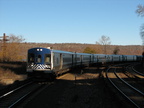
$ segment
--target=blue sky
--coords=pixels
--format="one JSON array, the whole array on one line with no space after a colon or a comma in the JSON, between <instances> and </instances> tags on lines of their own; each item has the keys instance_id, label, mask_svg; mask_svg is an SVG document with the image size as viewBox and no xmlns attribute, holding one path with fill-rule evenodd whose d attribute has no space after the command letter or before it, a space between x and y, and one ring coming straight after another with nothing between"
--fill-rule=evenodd
<instances>
[{"instance_id":1,"label":"blue sky","mask_svg":"<svg viewBox=\"0 0 144 108\"><path fill-rule=\"evenodd\" d=\"M8 35L13 34L17 36L22 35L26 42L60 43L84 43L93 44L100 39L102 35L110 37L111 44L116 45L141 45L142 41L139 34L140 30L140 26L144 23L144 17L139 17L135 12L138 4L144 4L144 0L0 0L0 36L2 36L4 32Z\"/></svg>"}]
</instances>

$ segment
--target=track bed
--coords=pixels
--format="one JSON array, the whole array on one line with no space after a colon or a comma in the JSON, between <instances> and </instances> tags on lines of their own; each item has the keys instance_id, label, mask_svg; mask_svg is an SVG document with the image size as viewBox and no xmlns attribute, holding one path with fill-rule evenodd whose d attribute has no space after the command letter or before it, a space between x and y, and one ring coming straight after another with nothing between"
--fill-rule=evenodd
<instances>
[{"instance_id":1,"label":"track bed","mask_svg":"<svg viewBox=\"0 0 144 108\"><path fill-rule=\"evenodd\" d=\"M93 67L89 67L91 68L86 68L81 71L82 70L78 70L73 73L75 71L73 71L70 73L68 73L58 78L51 86L47 88L42 92L31 100L26 103L24 108L33 108L31 107L40 108L64 108L106 108L110 108L115 107L119 108L123 107L123 104L120 103L118 99L116 99L115 94L112 93L107 87L102 74L102 69L103 71L104 67L99 68Z\"/></svg>"}]
</instances>

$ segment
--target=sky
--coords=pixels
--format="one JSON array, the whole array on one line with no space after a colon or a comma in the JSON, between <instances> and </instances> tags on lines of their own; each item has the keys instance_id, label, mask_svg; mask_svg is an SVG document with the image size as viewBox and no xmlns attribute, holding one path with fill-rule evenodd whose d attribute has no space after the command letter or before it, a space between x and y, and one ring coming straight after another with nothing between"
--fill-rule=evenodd
<instances>
[{"instance_id":1,"label":"sky","mask_svg":"<svg viewBox=\"0 0 144 108\"><path fill-rule=\"evenodd\" d=\"M144 17L139 17L135 12L139 4L144 4L144 0L0 0L0 36L3 36L4 32L8 37L12 34L18 36L22 36L25 40L25 42L48 43L76 43L95 44L103 35L109 37L112 45L142 45L142 41L140 35L140 27L144 22Z\"/></svg>"}]
</instances>

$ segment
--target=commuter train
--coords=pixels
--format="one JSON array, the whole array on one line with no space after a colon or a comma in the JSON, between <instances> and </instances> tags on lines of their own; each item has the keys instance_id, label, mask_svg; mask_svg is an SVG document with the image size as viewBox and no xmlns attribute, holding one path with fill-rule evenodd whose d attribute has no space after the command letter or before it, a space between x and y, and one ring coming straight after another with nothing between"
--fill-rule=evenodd
<instances>
[{"instance_id":1,"label":"commuter train","mask_svg":"<svg viewBox=\"0 0 144 108\"><path fill-rule=\"evenodd\" d=\"M113 55L97 54L79 53L63 51L50 49L51 48L44 48L39 47L35 48L32 48L28 50L27 67L27 72L30 76L35 74L41 76L57 76L57 75L69 70L76 67L80 66L84 66L92 64L99 64L115 62L119 62L134 61L140 61L142 58L142 56L132 55Z\"/></svg>"}]
</instances>

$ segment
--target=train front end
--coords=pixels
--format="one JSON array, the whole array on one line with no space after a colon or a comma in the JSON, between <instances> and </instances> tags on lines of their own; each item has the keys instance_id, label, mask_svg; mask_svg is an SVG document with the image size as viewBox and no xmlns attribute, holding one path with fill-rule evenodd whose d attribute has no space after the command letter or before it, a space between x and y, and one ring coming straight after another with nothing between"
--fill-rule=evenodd
<instances>
[{"instance_id":1,"label":"train front end","mask_svg":"<svg viewBox=\"0 0 144 108\"><path fill-rule=\"evenodd\" d=\"M52 61L51 56L51 50L46 48L33 48L28 50L27 65L27 72L29 76L37 75L39 76L43 75L44 77L46 74L50 74L54 73L52 71L52 64L51 59Z\"/></svg>"}]
</instances>

